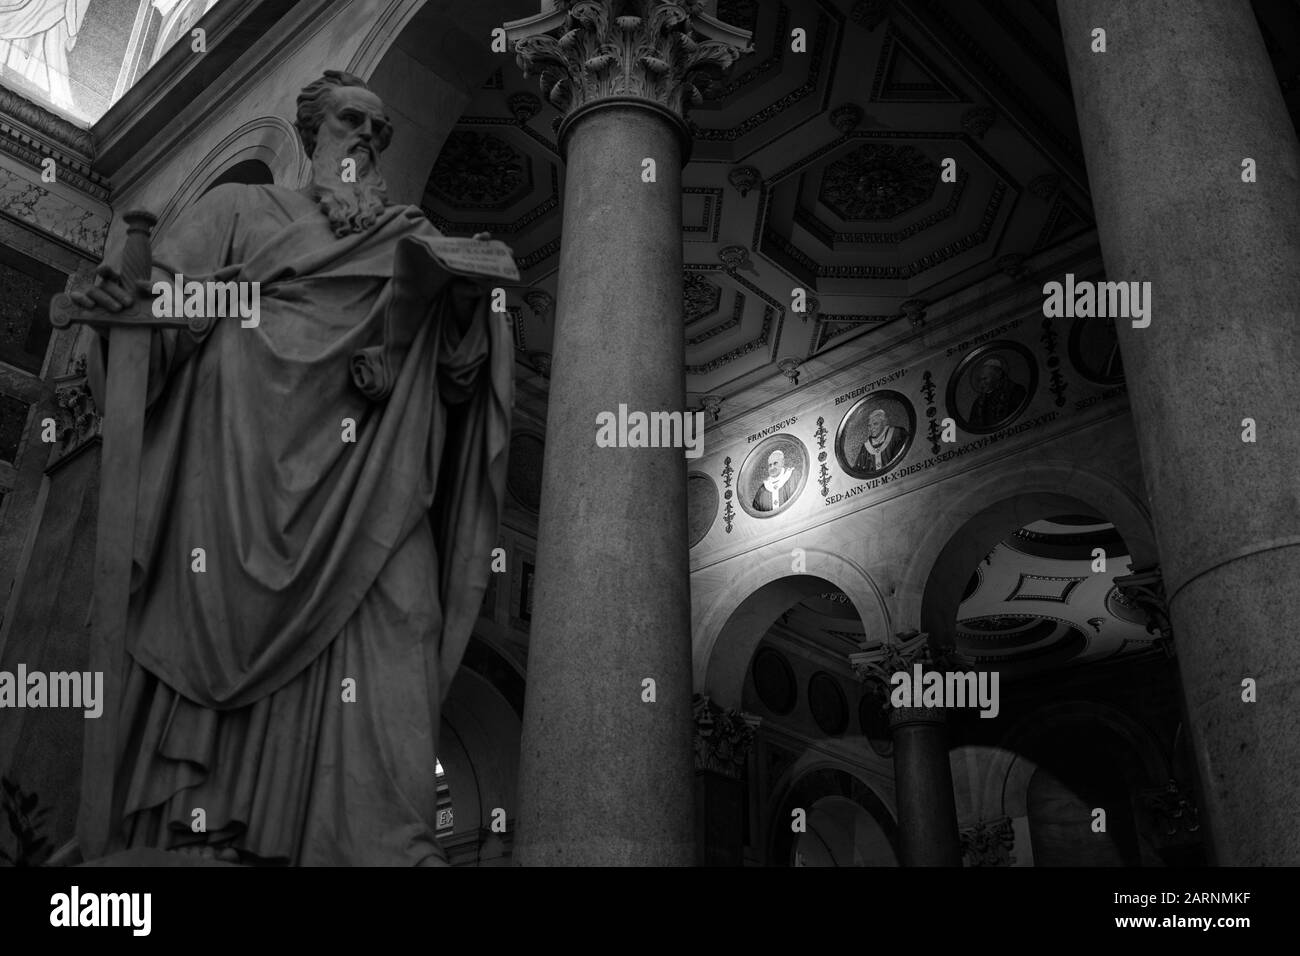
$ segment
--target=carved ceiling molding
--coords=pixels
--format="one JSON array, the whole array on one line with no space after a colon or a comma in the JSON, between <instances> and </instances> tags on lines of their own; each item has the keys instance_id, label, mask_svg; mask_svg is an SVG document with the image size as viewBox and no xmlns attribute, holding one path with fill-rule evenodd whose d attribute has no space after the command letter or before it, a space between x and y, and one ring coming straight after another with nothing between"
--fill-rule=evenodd
<instances>
[{"instance_id":1,"label":"carved ceiling molding","mask_svg":"<svg viewBox=\"0 0 1300 956\"><path fill-rule=\"evenodd\" d=\"M1053 172L1048 172L1036 176L1030 180L1026 187L1029 193L1043 200L1050 200L1055 197L1061 188L1061 179L1059 175Z\"/></svg>"},{"instance_id":2,"label":"carved ceiling molding","mask_svg":"<svg viewBox=\"0 0 1300 956\"><path fill-rule=\"evenodd\" d=\"M703 216L700 224L683 222L683 233L689 236L699 235L708 237L707 241L716 242L719 235L723 209L724 192L722 188L714 187L686 186L681 189L683 196L702 195ZM694 241L706 241L701 238Z\"/></svg>"},{"instance_id":3,"label":"carved ceiling molding","mask_svg":"<svg viewBox=\"0 0 1300 956\"><path fill-rule=\"evenodd\" d=\"M716 312L720 305L722 289L700 272L687 270L683 276L683 311L685 321L688 325Z\"/></svg>"},{"instance_id":4,"label":"carved ceiling molding","mask_svg":"<svg viewBox=\"0 0 1300 956\"><path fill-rule=\"evenodd\" d=\"M524 256L515 256L516 267L522 272L532 269L540 263L557 254L560 248L560 237L555 237Z\"/></svg>"},{"instance_id":5,"label":"carved ceiling molding","mask_svg":"<svg viewBox=\"0 0 1300 956\"><path fill-rule=\"evenodd\" d=\"M898 243L932 227L955 215L970 181L970 174L964 169L960 169L956 183L952 185L949 200L944 206L892 232L838 232L816 217L816 213L801 205L796 207L793 216L795 222L828 246L839 243L864 244L877 244Z\"/></svg>"},{"instance_id":6,"label":"carved ceiling molding","mask_svg":"<svg viewBox=\"0 0 1300 956\"><path fill-rule=\"evenodd\" d=\"M1065 198L1064 193L1058 192L1052 202L1051 207L1033 247L1032 251L1036 252L1091 228L1093 220Z\"/></svg>"},{"instance_id":7,"label":"carved ceiling molding","mask_svg":"<svg viewBox=\"0 0 1300 956\"><path fill-rule=\"evenodd\" d=\"M752 166L743 165L732 168L727 174L728 181L739 193L743 199L751 190L762 181L761 175L758 169Z\"/></svg>"},{"instance_id":8,"label":"carved ceiling molding","mask_svg":"<svg viewBox=\"0 0 1300 956\"><path fill-rule=\"evenodd\" d=\"M879 315L828 314L822 314L816 318L816 328L813 338L813 344L809 351L809 357L824 348L828 342L849 333L866 329L878 328L898 318L897 314Z\"/></svg>"},{"instance_id":9,"label":"carved ceiling molding","mask_svg":"<svg viewBox=\"0 0 1300 956\"><path fill-rule=\"evenodd\" d=\"M728 272L742 269L750 272L757 273L756 267L752 261L749 249L741 245L730 245L718 250L718 257Z\"/></svg>"},{"instance_id":10,"label":"carved ceiling molding","mask_svg":"<svg viewBox=\"0 0 1300 956\"><path fill-rule=\"evenodd\" d=\"M988 238L1007 191L1006 183L999 181L993 188L979 225L970 233L902 265L878 266L865 265L853 266L821 264L769 226L763 235L762 252L776 251L789 259L810 279L910 279L980 245Z\"/></svg>"},{"instance_id":11,"label":"carved ceiling molding","mask_svg":"<svg viewBox=\"0 0 1300 956\"><path fill-rule=\"evenodd\" d=\"M717 11L718 19L741 29L752 32L756 27L759 4L759 0L718 0Z\"/></svg>"},{"instance_id":12,"label":"carved ceiling molding","mask_svg":"<svg viewBox=\"0 0 1300 956\"><path fill-rule=\"evenodd\" d=\"M706 142L732 142L746 135L817 92L823 67L830 48L830 19L821 8L806 58L807 72L805 81L776 100L748 114L742 122L725 128L702 127L693 121L689 121L690 132L695 139ZM753 69L710 95L710 99L725 99L750 81ZM779 65L789 38L789 28L779 22L774 34L774 42L780 46L780 55L764 62ZM828 83L825 88L820 106L823 111L827 108L832 84Z\"/></svg>"},{"instance_id":13,"label":"carved ceiling molding","mask_svg":"<svg viewBox=\"0 0 1300 956\"><path fill-rule=\"evenodd\" d=\"M543 289L531 289L524 294L524 299L535 316L544 320L550 313L554 305L554 298Z\"/></svg>"},{"instance_id":14,"label":"carved ceiling molding","mask_svg":"<svg viewBox=\"0 0 1300 956\"><path fill-rule=\"evenodd\" d=\"M869 98L872 102L901 103L965 102L969 99L917 45L890 28L886 34L879 53ZM917 68L930 77L932 84L899 84L890 82L901 56L910 59Z\"/></svg>"},{"instance_id":15,"label":"carved ceiling molding","mask_svg":"<svg viewBox=\"0 0 1300 956\"><path fill-rule=\"evenodd\" d=\"M517 122L521 125L525 124L540 112L542 108L542 102L537 96L529 92L521 91L510 95L507 102L510 110Z\"/></svg>"},{"instance_id":16,"label":"carved ceiling molding","mask_svg":"<svg viewBox=\"0 0 1300 956\"><path fill-rule=\"evenodd\" d=\"M847 133L857 128L864 121L865 113L861 107L853 103L844 103L829 111L828 118L832 125L843 133Z\"/></svg>"},{"instance_id":17,"label":"carved ceiling molding","mask_svg":"<svg viewBox=\"0 0 1300 956\"><path fill-rule=\"evenodd\" d=\"M531 160L504 140L491 133L457 127L448 137L439 154L425 190L453 209L478 209L501 207L532 186Z\"/></svg>"},{"instance_id":18,"label":"carved ceiling molding","mask_svg":"<svg viewBox=\"0 0 1300 956\"><path fill-rule=\"evenodd\" d=\"M939 166L912 145L893 146L881 143L864 143L846 155L827 165L822 178L818 200L844 220L883 220L892 219L926 202L933 194L939 181Z\"/></svg>"},{"instance_id":19,"label":"carved ceiling molding","mask_svg":"<svg viewBox=\"0 0 1300 956\"><path fill-rule=\"evenodd\" d=\"M699 364L685 366L685 374L694 375L706 374L716 370L727 364L766 346L769 340L777 312L771 305L765 305L759 334L753 339L712 360Z\"/></svg>"},{"instance_id":20,"label":"carved ceiling molding","mask_svg":"<svg viewBox=\"0 0 1300 956\"><path fill-rule=\"evenodd\" d=\"M961 118L961 126L964 131L978 139L982 139L995 123L997 119L997 111L990 107L980 106L966 111Z\"/></svg>"},{"instance_id":21,"label":"carved ceiling molding","mask_svg":"<svg viewBox=\"0 0 1300 956\"><path fill-rule=\"evenodd\" d=\"M109 182L92 169L95 147L93 136L89 130L80 127L45 109L33 101L10 89L0 86L0 150L38 169L45 158L54 158L60 181L98 200L107 201L110 193Z\"/></svg>"},{"instance_id":22,"label":"carved ceiling molding","mask_svg":"<svg viewBox=\"0 0 1300 956\"><path fill-rule=\"evenodd\" d=\"M442 202L441 198L426 192L421 209L435 226L444 232L455 233L463 232L471 234L484 231L500 236L519 233L540 219L560 210L559 176L557 166L550 165L550 192L543 200L510 222L504 223L498 221L453 219L433 208L433 202ZM450 203L446 208L450 212Z\"/></svg>"},{"instance_id":23,"label":"carved ceiling molding","mask_svg":"<svg viewBox=\"0 0 1300 956\"><path fill-rule=\"evenodd\" d=\"M745 315L745 293L736 293L736 298L732 303L732 310L731 317L721 323L712 326L686 339L686 346L696 346L732 329L739 328L741 321L741 317Z\"/></svg>"},{"instance_id":24,"label":"carved ceiling molding","mask_svg":"<svg viewBox=\"0 0 1300 956\"><path fill-rule=\"evenodd\" d=\"M869 32L874 30L889 17L892 4L892 0L856 0L850 14L852 21L865 27Z\"/></svg>"},{"instance_id":25,"label":"carved ceiling molding","mask_svg":"<svg viewBox=\"0 0 1300 956\"><path fill-rule=\"evenodd\" d=\"M688 364L685 368L685 373L696 375L709 373L756 351L768 345L769 341L779 342L787 307L764 291L761 287L743 276L733 266L721 268L695 265L686 267L693 271L723 271L730 280L749 292L763 303L762 319L758 334L753 338L706 362L693 365ZM743 250L747 254L748 250L738 246L727 248ZM729 251L721 250L720 258ZM756 271L750 262L750 271ZM738 298L744 295L738 292Z\"/></svg>"},{"instance_id":26,"label":"carved ceiling molding","mask_svg":"<svg viewBox=\"0 0 1300 956\"><path fill-rule=\"evenodd\" d=\"M789 8L783 3L778 6L777 16L772 33L772 47L764 58L740 73L730 76L722 82L713 84L706 92L706 98L710 100L719 100L728 98L747 85L775 71L779 72L788 46L789 30Z\"/></svg>"}]
</instances>

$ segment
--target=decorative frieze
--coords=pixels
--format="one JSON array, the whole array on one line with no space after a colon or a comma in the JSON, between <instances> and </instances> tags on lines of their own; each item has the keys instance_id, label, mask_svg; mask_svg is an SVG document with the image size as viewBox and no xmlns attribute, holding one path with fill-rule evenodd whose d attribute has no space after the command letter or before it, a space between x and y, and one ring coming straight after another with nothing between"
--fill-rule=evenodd
<instances>
[{"instance_id":1,"label":"decorative frieze","mask_svg":"<svg viewBox=\"0 0 1300 956\"><path fill-rule=\"evenodd\" d=\"M46 158L54 158L61 182L98 200L107 201L109 194L109 183L91 167L95 151L93 137L90 131L74 124L10 89L0 86L0 150L38 170Z\"/></svg>"}]
</instances>

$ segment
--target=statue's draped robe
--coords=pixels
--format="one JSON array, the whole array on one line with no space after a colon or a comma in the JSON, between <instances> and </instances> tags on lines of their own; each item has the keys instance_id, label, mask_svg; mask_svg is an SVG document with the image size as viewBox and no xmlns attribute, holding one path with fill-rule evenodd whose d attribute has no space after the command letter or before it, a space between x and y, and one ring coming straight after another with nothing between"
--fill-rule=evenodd
<instances>
[{"instance_id":1,"label":"statue's draped robe","mask_svg":"<svg viewBox=\"0 0 1300 956\"><path fill-rule=\"evenodd\" d=\"M446 275L420 247L421 238L440 235L414 207L389 207L375 228L337 239L314 201L278 186L219 186L182 214L155 249L155 273L260 283L260 325L245 329L237 317L219 319L203 340L182 329L155 334L142 469L124 695L120 712L117 808L130 844L172 847L198 841L231 845L260 860L306 864L421 864L444 859L433 837L438 711L481 604L501 505L512 390L512 355L503 321L487 313L485 298L462 337L442 296L422 295ZM378 344L386 327L409 329L411 341L386 399L372 403L351 381L348 362L357 349ZM191 832L196 809L204 811L206 835Z\"/></svg>"}]
</instances>

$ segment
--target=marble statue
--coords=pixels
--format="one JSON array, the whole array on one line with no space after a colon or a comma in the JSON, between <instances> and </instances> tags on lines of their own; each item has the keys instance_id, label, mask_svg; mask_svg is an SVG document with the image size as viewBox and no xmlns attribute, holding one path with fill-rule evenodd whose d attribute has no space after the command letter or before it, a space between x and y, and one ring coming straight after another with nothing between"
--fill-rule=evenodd
<instances>
[{"instance_id":1,"label":"marble statue","mask_svg":"<svg viewBox=\"0 0 1300 956\"><path fill-rule=\"evenodd\" d=\"M218 318L203 335L181 328L153 332L122 699L116 702L119 740L113 804L120 845L182 850L252 864L436 865L446 860L434 837L435 757L440 707L479 610L502 505L513 383L509 333L475 282L444 271L434 253L441 235L416 207L389 204L378 160L393 134L381 100L354 76L330 70L298 96L297 126L313 168L307 188L224 183L182 212L153 249L154 279L252 284L261 307L257 324ZM142 294L104 264L95 283L71 296L82 308L122 309Z\"/></svg>"}]
</instances>

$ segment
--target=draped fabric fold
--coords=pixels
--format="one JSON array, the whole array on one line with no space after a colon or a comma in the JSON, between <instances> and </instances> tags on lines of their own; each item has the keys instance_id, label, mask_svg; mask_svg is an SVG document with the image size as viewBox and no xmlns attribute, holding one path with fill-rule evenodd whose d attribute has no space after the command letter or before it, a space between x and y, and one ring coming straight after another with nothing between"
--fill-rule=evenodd
<instances>
[{"instance_id":1,"label":"draped fabric fold","mask_svg":"<svg viewBox=\"0 0 1300 956\"><path fill-rule=\"evenodd\" d=\"M152 358L128 635L131 661L122 708L124 803L132 842L165 846L190 839L192 810L203 807L209 840L226 840L250 857L281 862L427 862L442 855L432 838L438 710L479 612L502 503L513 383L510 342L483 302L463 335L441 290L447 277L420 240L440 235L414 207L389 207L371 230L337 239L308 197L275 187L231 185L216 188L183 214L155 251L155 276L259 282L260 322L243 328L238 317L219 319L201 340L184 329L159 333ZM367 350L389 359L383 397L369 398L353 379L354 356Z\"/></svg>"}]
</instances>

